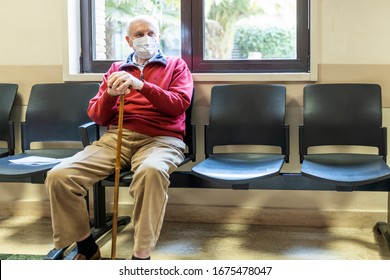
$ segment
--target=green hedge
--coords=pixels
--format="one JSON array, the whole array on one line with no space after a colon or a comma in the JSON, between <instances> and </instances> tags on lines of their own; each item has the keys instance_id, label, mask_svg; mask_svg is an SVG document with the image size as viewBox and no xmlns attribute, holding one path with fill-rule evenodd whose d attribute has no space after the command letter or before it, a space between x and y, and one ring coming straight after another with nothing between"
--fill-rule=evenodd
<instances>
[{"instance_id":1,"label":"green hedge","mask_svg":"<svg viewBox=\"0 0 390 280\"><path fill-rule=\"evenodd\" d=\"M241 58L246 58L249 52L262 52L262 59L292 58L296 58L296 45L295 43L296 39L294 30L290 30L277 28L271 28L263 29L256 27L241 26L236 28L234 37L235 51L239 53Z\"/></svg>"}]
</instances>

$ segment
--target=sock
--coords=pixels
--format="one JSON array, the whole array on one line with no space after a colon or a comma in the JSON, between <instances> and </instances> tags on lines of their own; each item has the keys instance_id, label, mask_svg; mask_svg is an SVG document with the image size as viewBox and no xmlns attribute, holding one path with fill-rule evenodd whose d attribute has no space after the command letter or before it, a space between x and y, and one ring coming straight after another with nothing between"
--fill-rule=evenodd
<instances>
[{"instance_id":1,"label":"sock","mask_svg":"<svg viewBox=\"0 0 390 280\"><path fill-rule=\"evenodd\" d=\"M139 258L133 255L132 256L131 260L150 260L151 259L150 256L147 258Z\"/></svg>"},{"instance_id":2,"label":"sock","mask_svg":"<svg viewBox=\"0 0 390 280\"><path fill-rule=\"evenodd\" d=\"M75 243L77 243L78 254L82 254L82 255L86 256L86 259L89 259L97 252L98 248L98 247L94 239L92 234L90 234L90 236L83 240Z\"/></svg>"}]
</instances>

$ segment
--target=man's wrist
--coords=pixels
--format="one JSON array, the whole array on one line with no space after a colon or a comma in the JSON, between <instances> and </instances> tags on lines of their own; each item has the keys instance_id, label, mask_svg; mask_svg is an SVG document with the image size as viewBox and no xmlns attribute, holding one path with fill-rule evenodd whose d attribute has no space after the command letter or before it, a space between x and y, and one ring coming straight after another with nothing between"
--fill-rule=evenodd
<instances>
[{"instance_id":1,"label":"man's wrist","mask_svg":"<svg viewBox=\"0 0 390 280\"><path fill-rule=\"evenodd\" d=\"M133 88L137 90L141 90L143 88L144 84L141 80L135 79L133 81Z\"/></svg>"}]
</instances>

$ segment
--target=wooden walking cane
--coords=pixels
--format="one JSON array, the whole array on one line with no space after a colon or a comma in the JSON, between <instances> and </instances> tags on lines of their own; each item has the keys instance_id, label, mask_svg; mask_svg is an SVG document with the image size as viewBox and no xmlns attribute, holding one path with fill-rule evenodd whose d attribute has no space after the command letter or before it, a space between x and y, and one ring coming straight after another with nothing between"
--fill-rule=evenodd
<instances>
[{"instance_id":1,"label":"wooden walking cane","mask_svg":"<svg viewBox=\"0 0 390 280\"><path fill-rule=\"evenodd\" d=\"M120 97L119 113L118 124L118 131L117 146L116 153L115 172L114 195L113 223L112 224L112 240L111 255L111 259L116 259L116 247L117 231L118 209L119 187L120 172L121 166L120 162L121 158L122 133L123 129L124 102L124 94L121 94Z\"/></svg>"}]
</instances>

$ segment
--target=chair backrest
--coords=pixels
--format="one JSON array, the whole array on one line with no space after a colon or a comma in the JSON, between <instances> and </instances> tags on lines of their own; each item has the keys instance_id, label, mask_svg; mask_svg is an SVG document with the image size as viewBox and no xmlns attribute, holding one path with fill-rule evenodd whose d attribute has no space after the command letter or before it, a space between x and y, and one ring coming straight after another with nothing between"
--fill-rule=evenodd
<instances>
[{"instance_id":1,"label":"chair backrest","mask_svg":"<svg viewBox=\"0 0 390 280\"><path fill-rule=\"evenodd\" d=\"M7 142L8 154L13 155L15 146L14 133L14 129L13 122L10 121L10 116L17 93L18 88L18 84L0 83L0 141L4 141Z\"/></svg>"},{"instance_id":2,"label":"chair backrest","mask_svg":"<svg viewBox=\"0 0 390 280\"><path fill-rule=\"evenodd\" d=\"M288 128L285 123L286 88L282 85L250 84L241 84L239 85L217 85L212 88L211 93L209 123L205 128L205 146L206 156L213 153L213 147L223 145L258 145L277 146L281 148L281 153L285 155L288 161L289 147L289 141Z\"/></svg>"},{"instance_id":3,"label":"chair backrest","mask_svg":"<svg viewBox=\"0 0 390 280\"><path fill-rule=\"evenodd\" d=\"M382 114L381 87L376 84L314 84L305 86L304 91L304 102L303 125L300 129L300 152L301 156L307 154L308 148L313 146L334 145L345 145L368 146L377 147L380 155L386 156L386 129L382 127Z\"/></svg>"},{"instance_id":4,"label":"chair backrest","mask_svg":"<svg viewBox=\"0 0 390 280\"><path fill-rule=\"evenodd\" d=\"M90 99L96 95L99 89L99 83L59 83L55 84L37 84L32 87L26 113L25 121L22 125L22 151L31 149L30 144L34 142L53 142L76 141L80 141L78 126L91 121L87 114L87 110Z\"/></svg>"},{"instance_id":5,"label":"chair backrest","mask_svg":"<svg viewBox=\"0 0 390 280\"><path fill-rule=\"evenodd\" d=\"M195 136L196 138L195 130L195 126L192 122L192 115L194 99L194 89L193 92L190 105L187 109L186 112L186 118L185 123L186 127L185 131L185 135L183 140L187 147L187 151L185 153L185 158L189 161L195 161L196 159L196 141Z\"/></svg>"}]
</instances>

